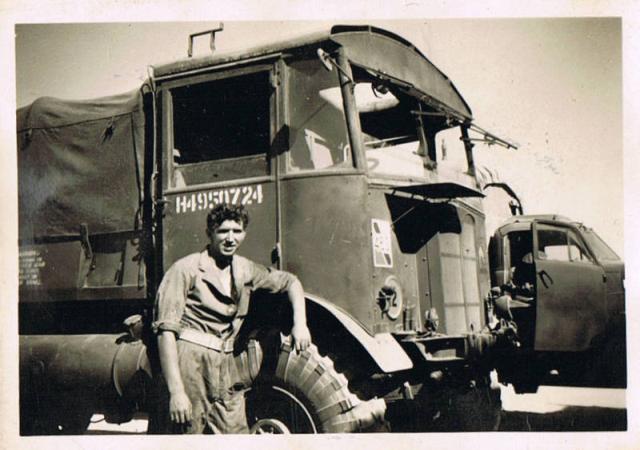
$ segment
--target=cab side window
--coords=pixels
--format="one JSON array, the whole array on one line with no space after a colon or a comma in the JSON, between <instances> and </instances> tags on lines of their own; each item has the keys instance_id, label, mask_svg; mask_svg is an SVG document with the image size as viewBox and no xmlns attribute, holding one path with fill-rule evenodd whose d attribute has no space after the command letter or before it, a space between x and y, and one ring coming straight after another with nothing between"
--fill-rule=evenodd
<instances>
[{"instance_id":1,"label":"cab side window","mask_svg":"<svg viewBox=\"0 0 640 450\"><path fill-rule=\"evenodd\" d=\"M538 258L557 261L595 263L573 230L553 227L541 224L538 228Z\"/></svg>"},{"instance_id":2,"label":"cab side window","mask_svg":"<svg viewBox=\"0 0 640 450\"><path fill-rule=\"evenodd\" d=\"M173 125L172 146L170 158L173 170L172 188L269 174L268 155L270 144L270 103L271 91L268 71L262 71L176 87L170 90L172 109L171 118Z\"/></svg>"},{"instance_id":3,"label":"cab side window","mask_svg":"<svg viewBox=\"0 0 640 450\"><path fill-rule=\"evenodd\" d=\"M538 227L538 258L556 261L570 261L567 232L563 229L553 228L543 225Z\"/></svg>"}]
</instances>

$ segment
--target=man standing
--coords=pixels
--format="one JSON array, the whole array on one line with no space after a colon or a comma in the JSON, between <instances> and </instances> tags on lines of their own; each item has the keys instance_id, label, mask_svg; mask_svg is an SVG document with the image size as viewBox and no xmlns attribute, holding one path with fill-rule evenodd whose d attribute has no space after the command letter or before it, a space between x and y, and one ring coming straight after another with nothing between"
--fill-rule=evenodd
<instances>
[{"instance_id":1,"label":"man standing","mask_svg":"<svg viewBox=\"0 0 640 450\"><path fill-rule=\"evenodd\" d=\"M302 352L311 344L310 333L306 322L305 301L302 285L294 275L257 264L235 254L245 237L249 218L244 207L222 204L210 211L207 217L207 233L210 243L204 251L187 256L174 263L166 273L160 285L155 303L153 329L157 333L160 363L168 391L168 405L157 419L153 432L168 433L247 433L244 392L234 390L232 373L233 357L233 342L248 311L251 292L259 289L274 293L287 293L293 309L293 326L291 333L295 349Z\"/></svg>"}]
</instances>

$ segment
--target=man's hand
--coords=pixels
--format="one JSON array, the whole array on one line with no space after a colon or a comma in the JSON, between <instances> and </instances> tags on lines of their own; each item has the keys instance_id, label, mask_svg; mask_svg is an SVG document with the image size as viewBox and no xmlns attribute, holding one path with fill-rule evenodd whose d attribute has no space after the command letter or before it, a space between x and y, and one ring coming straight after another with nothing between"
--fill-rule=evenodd
<instances>
[{"instance_id":1,"label":"man's hand","mask_svg":"<svg viewBox=\"0 0 640 450\"><path fill-rule=\"evenodd\" d=\"M303 351L307 349L311 343L311 337L310 332L307 326L305 300L303 288L299 280L295 279L288 291L289 300L292 306L293 314L293 326L291 331L292 339L292 344L297 352Z\"/></svg>"},{"instance_id":2,"label":"man's hand","mask_svg":"<svg viewBox=\"0 0 640 450\"><path fill-rule=\"evenodd\" d=\"M172 421L177 424L186 424L192 421L192 405L187 395L183 392L178 392L180 393L171 394L169 407L170 411L170 417Z\"/></svg>"},{"instance_id":3,"label":"man's hand","mask_svg":"<svg viewBox=\"0 0 640 450\"><path fill-rule=\"evenodd\" d=\"M192 405L185 391L179 367L175 332L165 330L160 333L158 337L158 343L159 355L162 369L170 395L169 413L172 422L183 425L191 421L192 417Z\"/></svg>"},{"instance_id":4,"label":"man's hand","mask_svg":"<svg viewBox=\"0 0 640 450\"><path fill-rule=\"evenodd\" d=\"M311 337L310 332L308 328L305 323L305 325L294 325L291 331L294 346L295 350L299 352L307 349L311 343Z\"/></svg>"}]
</instances>

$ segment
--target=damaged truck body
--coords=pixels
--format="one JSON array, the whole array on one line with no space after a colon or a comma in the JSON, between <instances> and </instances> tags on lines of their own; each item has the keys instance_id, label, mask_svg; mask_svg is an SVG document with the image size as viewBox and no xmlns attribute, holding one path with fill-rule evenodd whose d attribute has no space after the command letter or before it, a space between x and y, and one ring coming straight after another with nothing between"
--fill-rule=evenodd
<instances>
[{"instance_id":1,"label":"damaged truck body","mask_svg":"<svg viewBox=\"0 0 640 450\"><path fill-rule=\"evenodd\" d=\"M488 143L514 146L476 126L469 107L449 79L413 45L388 31L366 26L336 26L326 32L242 52L191 58L154 68L140 91L92 101L65 101L44 97L18 111L20 281L20 405L22 434L82 433L93 413L102 413L109 422L124 423L137 412L154 412L154 379L159 373L154 337L149 332L150 309L163 272L177 259L206 247L205 214L220 202L246 205L252 218L242 255L297 274L305 287L309 325L314 345L302 354L291 350L287 336L292 322L288 304L257 293L236 345L234 371L246 391L248 421L254 433L461 430L493 430L500 424L500 396L489 374L496 368L500 379L531 392L552 373L567 373L552 356L583 355L612 328L624 339L623 265L614 255L603 259L601 245L584 238L589 230L571 223L522 215L503 227L487 246L482 203L483 189L475 170L472 133L479 133ZM509 289L512 261L527 253L514 247L518 233L532 237L530 247L539 249L532 261L545 274L533 276L527 314L517 307L518 295ZM440 167L438 142L442 132L456 132L466 159L466 170L455 172ZM547 238L582 258L553 266L541 243ZM588 290L598 311L571 310ZM559 280L568 273L586 285L577 292ZM537 297L551 285L567 289L562 293ZM555 346L558 327L567 334L566 345ZM624 359L624 345L606 349ZM567 232L562 236L542 231L553 226ZM588 270L595 290L579 274ZM624 364L616 369L626 384Z\"/></svg>"}]
</instances>

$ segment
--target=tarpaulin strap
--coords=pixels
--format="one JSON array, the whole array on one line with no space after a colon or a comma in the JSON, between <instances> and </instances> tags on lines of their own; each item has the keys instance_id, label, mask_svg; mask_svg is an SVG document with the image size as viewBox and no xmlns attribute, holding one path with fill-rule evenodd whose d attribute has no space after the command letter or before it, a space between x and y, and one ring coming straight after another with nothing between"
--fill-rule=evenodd
<instances>
[{"instance_id":1,"label":"tarpaulin strap","mask_svg":"<svg viewBox=\"0 0 640 450\"><path fill-rule=\"evenodd\" d=\"M130 123L131 129L132 145L134 156L135 165L136 183L138 191L138 210L136 213L136 221L135 228L138 229L140 225L139 215L139 211L141 210L143 202L142 187L138 155L136 143L136 130L133 115L131 112L130 117Z\"/></svg>"}]
</instances>

